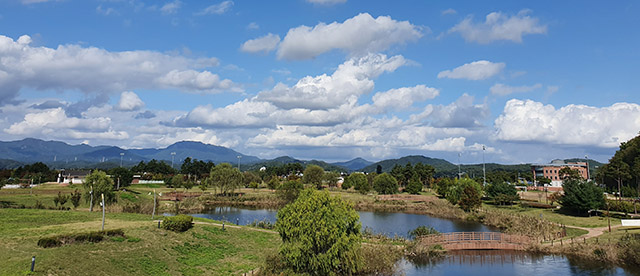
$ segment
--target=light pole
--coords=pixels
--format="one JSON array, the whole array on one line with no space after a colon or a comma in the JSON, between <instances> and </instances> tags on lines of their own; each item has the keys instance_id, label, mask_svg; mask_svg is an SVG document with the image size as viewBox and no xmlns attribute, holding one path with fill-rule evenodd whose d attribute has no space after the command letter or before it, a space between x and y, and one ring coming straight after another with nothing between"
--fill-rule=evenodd
<instances>
[{"instance_id":1,"label":"light pole","mask_svg":"<svg viewBox=\"0 0 640 276\"><path fill-rule=\"evenodd\" d=\"M458 153L458 179L462 178L461 177L461 173L460 162L461 153Z\"/></svg>"},{"instance_id":2,"label":"light pole","mask_svg":"<svg viewBox=\"0 0 640 276\"><path fill-rule=\"evenodd\" d=\"M591 174L590 176L590 170L588 160L588 155L585 155L585 159L587 167L587 181L589 181L591 177L590 178Z\"/></svg>"},{"instance_id":3,"label":"light pole","mask_svg":"<svg viewBox=\"0 0 640 276\"><path fill-rule=\"evenodd\" d=\"M123 158L124 154L123 152L121 153L120 154L121 158L120 167L122 167L123 162Z\"/></svg>"},{"instance_id":4,"label":"light pole","mask_svg":"<svg viewBox=\"0 0 640 276\"><path fill-rule=\"evenodd\" d=\"M240 172L240 159L243 157L239 155L237 156L238 160L238 169Z\"/></svg>"},{"instance_id":5,"label":"light pole","mask_svg":"<svg viewBox=\"0 0 640 276\"><path fill-rule=\"evenodd\" d=\"M483 155L482 153L483 159L483 187L486 186L486 177L485 160L485 151L486 149L484 145L483 145L482 149L483 151Z\"/></svg>"},{"instance_id":6,"label":"light pole","mask_svg":"<svg viewBox=\"0 0 640 276\"><path fill-rule=\"evenodd\" d=\"M171 152L172 160L171 166L173 170L174 167L174 158L176 154L176 152Z\"/></svg>"}]
</instances>

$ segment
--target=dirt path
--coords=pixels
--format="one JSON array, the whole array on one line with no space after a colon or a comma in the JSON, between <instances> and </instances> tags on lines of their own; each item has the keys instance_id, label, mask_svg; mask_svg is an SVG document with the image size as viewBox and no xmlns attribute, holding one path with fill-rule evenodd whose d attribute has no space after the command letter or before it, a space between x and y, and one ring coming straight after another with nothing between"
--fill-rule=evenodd
<instances>
[{"instance_id":1,"label":"dirt path","mask_svg":"<svg viewBox=\"0 0 640 276\"><path fill-rule=\"evenodd\" d=\"M589 233L576 237L574 238L583 238L587 239L599 236L603 234L609 230L609 227L607 226L595 228L589 228L574 226L569 226L571 227L588 231ZM615 225L610 227L612 230L623 226L621 225Z\"/></svg>"}]
</instances>

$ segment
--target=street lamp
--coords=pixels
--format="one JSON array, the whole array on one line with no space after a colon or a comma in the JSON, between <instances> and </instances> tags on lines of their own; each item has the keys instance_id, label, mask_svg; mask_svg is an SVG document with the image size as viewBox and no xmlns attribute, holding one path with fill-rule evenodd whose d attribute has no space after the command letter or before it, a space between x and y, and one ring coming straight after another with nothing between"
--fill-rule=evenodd
<instances>
[{"instance_id":1,"label":"street lamp","mask_svg":"<svg viewBox=\"0 0 640 276\"><path fill-rule=\"evenodd\" d=\"M173 170L174 167L174 158L176 154L176 152L171 152L172 160L171 166Z\"/></svg>"},{"instance_id":2,"label":"street lamp","mask_svg":"<svg viewBox=\"0 0 640 276\"><path fill-rule=\"evenodd\" d=\"M240 159L243 157L239 155L237 156L238 160L238 169L240 172Z\"/></svg>"},{"instance_id":3,"label":"street lamp","mask_svg":"<svg viewBox=\"0 0 640 276\"><path fill-rule=\"evenodd\" d=\"M461 177L461 173L460 162L461 153L458 153L458 179L462 178Z\"/></svg>"},{"instance_id":4,"label":"street lamp","mask_svg":"<svg viewBox=\"0 0 640 276\"><path fill-rule=\"evenodd\" d=\"M589 181L591 177L590 172L590 170L588 160L588 155L585 155L585 159L587 167L587 181Z\"/></svg>"},{"instance_id":5,"label":"street lamp","mask_svg":"<svg viewBox=\"0 0 640 276\"><path fill-rule=\"evenodd\" d=\"M121 158L120 167L122 167L123 162L123 158L124 154L123 152L121 153L120 154Z\"/></svg>"},{"instance_id":6,"label":"street lamp","mask_svg":"<svg viewBox=\"0 0 640 276\"><path fill-rule=\"evenodd\" d=\"M485 154L486 148L483 144L482 151L483 149L483 155L482 153L483 159L483 187L486 186L486 177L485 160Z\"/></svg>"}]
</instances>

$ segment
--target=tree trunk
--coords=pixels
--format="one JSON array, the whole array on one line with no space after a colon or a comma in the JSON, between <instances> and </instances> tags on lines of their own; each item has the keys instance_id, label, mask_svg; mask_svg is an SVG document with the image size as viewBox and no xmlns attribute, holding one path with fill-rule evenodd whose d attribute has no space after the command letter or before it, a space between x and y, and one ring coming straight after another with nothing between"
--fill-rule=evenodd
<instances>
[{"instance_id":1,"label":"tree trunk","mask_svg":"<svg viewBox=\"0 0 640 276\"><path fill-rule=\"evenodd\" d=\"M618 182L618 201L621 201L622 194L621 193L621 182L622 182L620 178L619 178L617 182Z\"/></svg>"}]
</instances>

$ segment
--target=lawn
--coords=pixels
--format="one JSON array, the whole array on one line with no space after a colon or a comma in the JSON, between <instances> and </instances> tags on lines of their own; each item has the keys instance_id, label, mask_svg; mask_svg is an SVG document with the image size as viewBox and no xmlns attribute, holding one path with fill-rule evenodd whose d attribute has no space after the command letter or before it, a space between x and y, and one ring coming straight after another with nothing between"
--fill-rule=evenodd
<instances>
[{"instance_id":1,"label":"lawn","mask_svg":"<svg viewBox=\"0 0 640 276\"><path fill-rule=\"evenodd\" d=\"M271 232L263 232L248 228L227 228L223 231L218 225L197 224L191 229L183 233L177 233L157 228L157 223L153 222L148 215L119 213L107 214L105 229L123 229L127 238L109 238L99 243L80 243L45 249L37 246L37 242L40 237L71 233L82 233L100 230L101 220L101 212L62 211L27 209L0 209L0 260L0 275L12 275L27 274L32 256L36 256L36 264L35 275L85 275L89 272L93 275L238 275L259 267L267 255L275 251L279 243L278 234Z\"/></svg>"},{"instance_id":2,"label":"lawn","mask_svg":"<svg viewBox=\"0 0 640 276\"><path fill-rule=\"evenodd\" d=\"M603 227L608 225L607 218L605 217L594 216L590 217L586 216L576 216L564 214L555 209L543 209L526 207L522 207L518 205L508 206L499 206L487 204L483 204L482 208L499 210L507 212L511 212L516 214L532 216L542 218L552 222L570 226L574 226L590 228ZM620 225L620 220L615 218L611 218L611 225Z\"/></svg>"}]
</instances>

